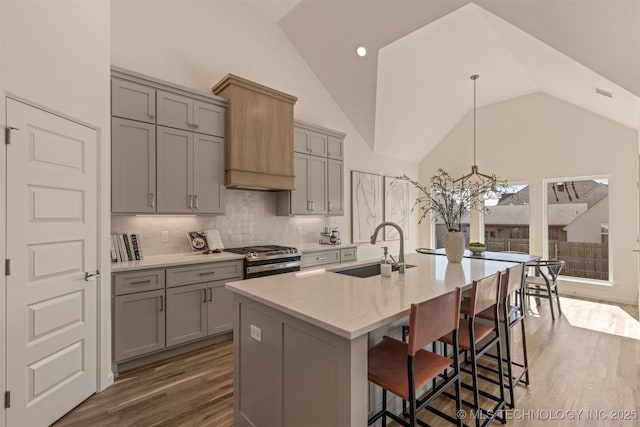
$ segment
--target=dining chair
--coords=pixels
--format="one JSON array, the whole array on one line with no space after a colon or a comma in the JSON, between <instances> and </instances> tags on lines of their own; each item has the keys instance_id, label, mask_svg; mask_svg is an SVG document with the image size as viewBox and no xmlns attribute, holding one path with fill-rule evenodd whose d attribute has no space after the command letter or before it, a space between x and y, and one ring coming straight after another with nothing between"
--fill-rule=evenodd
<instances>
[{"instance_id":1,"label":"dining chair","mask_svg":"<svg viewBox=\"0 0 640 427\"><path fill-rule=\"evenodd\" d=\"M566 262L559 260L539 260L527 264L528 267L533 267L535 271L535 275L525 275L525 308L529 296L535 297L538 307L540 304L540 297L548 299L552 317L552 321L555 321L553 302L555 296L559 316L562 314L561 309L559 296L557 279Z\"/></svg>"},{"instance_id":2,"label":"dining chair","mask_svg":"<svg viewBox=\"0 0 640 427\"><path fill-rule=\"evenodd\" d=\"M386 336L368 350L368 380L382 388L382 409L368 419L369 426L381 418L382 426L386 426L387 416L403 426L413 427L417 424L426 425L423 421L417 419L416 412L423 407L457 425L462 426L462 420L458 418L461 408L461 396L458 335L458 321L460 313L460 289L456 289L440 296L420 303L411 305L408 343ZM450 386L455 386L456 412L453 417L427 404L444 392ZM445 334L450 334L454 348L453 359L424 349L426 345L433 342ZM402 418L387 409L387 390L408 402L409 410L407 415L403 410L401 415L409 419ZM430 382L434 385L424 396L417 397L417 392Z\"/></svg>"}]
</instances>

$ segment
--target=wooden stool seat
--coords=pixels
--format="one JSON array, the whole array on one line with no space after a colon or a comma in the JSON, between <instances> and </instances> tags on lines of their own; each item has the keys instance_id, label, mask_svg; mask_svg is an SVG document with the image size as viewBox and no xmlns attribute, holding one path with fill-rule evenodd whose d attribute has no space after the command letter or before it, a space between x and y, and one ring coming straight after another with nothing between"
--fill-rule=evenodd
<instances>
[{"instance_id":1,"label":"wooden stool seat","mask_svg":"<svg viewBox=\"0 0 640 427\"><path fill-rule=\"evenodd\" d=\"M369 380L404 399L409 401L409 390L406 364L408 351L407 344L393 338L385 336L382 341L370 348L368 354ZM453 365L454 360L425 350L420 350L415 354L414 363L414 374L415 388L421 388L443 371Z\"/></svg>"}]
</instances>

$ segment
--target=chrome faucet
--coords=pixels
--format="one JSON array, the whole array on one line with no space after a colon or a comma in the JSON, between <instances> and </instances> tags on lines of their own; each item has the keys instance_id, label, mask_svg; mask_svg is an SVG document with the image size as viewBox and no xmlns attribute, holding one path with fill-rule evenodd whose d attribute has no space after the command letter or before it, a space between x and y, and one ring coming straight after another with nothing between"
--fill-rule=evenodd
<instances>
[{"instance_id":1,"label":"chrome faucet","mask_svg":"<svg viewBox=\"0 0 640 427\"><path fill-rule=\"evenodd\" d=\"M399 273L405 273L405 267L404 244L404 237L402 229L399 225L393 222L383 222L377 226L373 234L370 239L371 244L376 244L377 236L380 230L386 226L391 226L397 229L400 237L400 251L398 263L397 264Z\"/></svg>"}]
</instances>

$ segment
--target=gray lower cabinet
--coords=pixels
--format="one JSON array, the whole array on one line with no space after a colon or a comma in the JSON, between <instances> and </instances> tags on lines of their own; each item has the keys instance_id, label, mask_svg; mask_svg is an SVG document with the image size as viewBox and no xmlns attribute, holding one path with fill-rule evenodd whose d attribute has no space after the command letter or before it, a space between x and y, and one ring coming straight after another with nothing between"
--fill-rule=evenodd
<instances>
[{"instance_id":1,"label":"gray lower cabinet","mask_svg":"<svg viewBox=\"0 0 640 427\"><path fill-rule=\"evenodd\" d=\"M207 330L208 335L214 335L232 330L233 328L233 293L225 288L225 281L211 282L207 286L208 296L209 294L208 307Z\"/></svg>"},{"instance_id":2,"label":"gray lower cabinet","mask_svg":"<svg viewBox=\"0 0 640 427\"><path fill-rule=\"evenodd\" d=\"M226 282L242 279L242 260L229 260L200 264L194 264L177 267L148 269L116 273L112 275L114 358L115 362L127 361L181 345L228 332L233 331L233 293L225 289Z\"/></svg>"},{"instance_id":3,"label":"gray lower cabinet","mask_svg":"<svg viewBox=\"0 0 640 427\"><path fill-rule=\"evenodd\" d=\"M116 296L114 300L114 357L116 362L132 358L163 349L165 345L165 312L164 289L159 290Z\"/></svg>"},{"instance_id":4,"label":"gray lower cabinet","mask_svg":"<svg viewBox=\"0 0 640 427\"><path fill-rule=\"evenodd\" d=\"M197 284L167 289L166 338L167 347L188 342L198 339L206 337L207 333L208 293L206 284Z\"/></svg>"},{"instance_id":5,"label":"gray lower cabinet","mask_svg":"<svg viewBox=\"0 0 640 427\"><path fill-rule=\"evenodd\" d=\"M167 303L166 326L167 346L181 344L232 330L233 326L233 293L225 289L226 280L222 281L167 288Z\"/></svg>"},{"instance_id":6,"label":"gray lower cabinet","mask_svg":"<svg viewBox=\"0 0 640 427\"><path fill-rule=\"evenodd\" d=\"M119 213L151 213L156 211L156 132L155 125L131 120L113 117L112 122L112 142L111 146L112 170L112 212Z\"/></svg>"},{"instance_id":7,"label":"gray lower cabinet","mask_svg":"<svg viewBox=\"0 0 640 427\"><path fill-rule=\"evenodd\" d=\"M357 247L345 248L338 248L332 247L331 249L308 252L304 252L301 258L301 268L307 268L353 261L357 260Z\"/></svg>"}]
</instances>

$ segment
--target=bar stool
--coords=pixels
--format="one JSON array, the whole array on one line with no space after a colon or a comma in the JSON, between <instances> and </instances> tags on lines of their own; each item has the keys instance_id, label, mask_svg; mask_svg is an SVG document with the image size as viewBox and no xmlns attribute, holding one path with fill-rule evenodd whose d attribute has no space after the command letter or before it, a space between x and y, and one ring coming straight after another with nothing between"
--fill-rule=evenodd
<instances>
[{"instance_id":1,"label":"bar stool","mask_svg":"<svg viewBox=\"0 0 640 427\"><path fill-rule=\"evenodd\" d=\"M461 408L461 392L459 375L460 371L458 355L458 322L460 310L460 288L440 296L411 306L409 340L408 344L387 336L383 337L382 341L370 348L368 352L368 380L382 388L382 409L367 420L369 425L381 418L384 427L388 416L403 426L428 425L416 418L416 411L423 407L457 425L462 427L462 421L456 417ZM426 404L440 395L450 385L455 385L456 416L452 417ZM453 359L422 349L428 344L450 332L455 350ZM409 402L408 421L387 410L387 390ZM432 390L420 398L416 397L416 391L437 378L442 380Z\"/></svg>"},{"instance_id":2,"label":"bar stool","mask_svg":"<svg viewBox=\"0 0 640 427\"><path fill-rule=\"evenodd\" d=\"M548 298L552 317L552 321L555 321L553 302L554 295L555 296L558 308L558 315L562 315L557 284L557 279L566 261L558 260L541 260L533 262L527 264L527 266L534 267L536 276L525 276L525 301L530 296L534 296L538 301L539 306L539 297Z\"/></svg>"},{"instance_id":3,"label":"bar stool","mask_svg":"<svg viewBox=\"0 0 640 427\"><path fill-rule=\"evenodd\" d=\"M478 359L494 346L497 354L498 371L502 373L502 359L500 335L500 327L498 321L498 304L500 296L501 274L498 273L473 282L471 292L468 309L468 319L459 319L459 343L460 351L471 352L471 371L461 369L462 371L470 373L472 378L472 385L460 383L466 388L473 392L474 402L461 401L476 411L475 423L477 427L486 425L494 419L497 419L506 424L506 417L497 414L505 408L504 384L503 375L498 375L499 396L491 394L484 390L480 390L478 382ZM476 321L477 314L488 309L493 310L494 314L493 326ZM497 403L488 411L480 406L480 395L481 395ZM440 338L443 343L451 345L454 340L450 333ZM488 341L481 347L477 347L481 341L489 337ZM481 424L480 414L486 417L485 422ZM451 394L444 393L447 397L454 398Z\"/></svg>"},{"instance_id":4,"label":"bar stool","mask_svg":"<svg viewBox=\"0 0 640 427\"><path fill-rule=\"evenodd\" d=\"M502 276L501 298L498 307L499 322L502 326L505 335L506 351L506 359L502 359L507 365L507 382L504 387L509 390L509 400L507 404L510 408L514 408L514 386L521 382L525 385L529 386L528 358L527 354L525 324L524 319L524 309L522 305L521 293L524 287L524 264L520 264L507 270ZM523 363L514 361L511 352L511 329L517 325L521 325L523 357ZM478 318L495 321L494 311L492 307L476 314ZM464 314L468 314L469 300L464 299L460 310ZM480 378L498 385L499 381L493 378L478 374ZM477 364L482 368L497 374L501 374L497 369ZM520 368L519 372L514 376L514 366ZM491 358L498 358L492 354L486 354ZM511 304L511 297L514 297L514 304Z\"/></svg>"}]
</instances>

